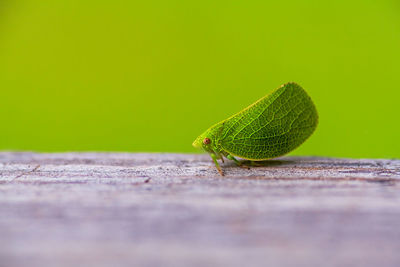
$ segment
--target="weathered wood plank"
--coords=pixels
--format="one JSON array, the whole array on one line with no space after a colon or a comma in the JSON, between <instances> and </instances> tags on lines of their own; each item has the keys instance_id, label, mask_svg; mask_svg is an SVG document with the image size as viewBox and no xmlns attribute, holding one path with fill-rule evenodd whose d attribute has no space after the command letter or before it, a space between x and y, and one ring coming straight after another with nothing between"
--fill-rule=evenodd
<instances>
[{"instance_id":1,"label":"weathered wood plank","mask_svg":"<svg viewBox=\"0 0 400 267\"><path fill-rule=\"evenodd\" d=\"M70 153L48 154L2 152L0 156L0 266L346 266L400 266L400 160L360 160L307 157L285 157L265 163L263 167L255 167L248 170L236 167L230 163L224 163L225 177L219 176L207 155L103 153Z\"/></svg>"}]
</instances>

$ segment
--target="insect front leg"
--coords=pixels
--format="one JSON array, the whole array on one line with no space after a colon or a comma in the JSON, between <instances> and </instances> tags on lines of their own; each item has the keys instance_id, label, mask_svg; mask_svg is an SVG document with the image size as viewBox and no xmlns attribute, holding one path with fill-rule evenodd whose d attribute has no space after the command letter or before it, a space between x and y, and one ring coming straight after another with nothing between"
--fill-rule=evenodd
<instances>
[{"instance_id":1,"label":"insect front leg","mask_svg":"<svg viewBox=\"0 0 400 267\"><path fill-rule=\"evenodd\" d=\"M216 154L212 153L210 153L210 155L214 162L217 169L221 176L224 176L224 174L217 160L218 158Z\"/></svg>"}]
</instances>

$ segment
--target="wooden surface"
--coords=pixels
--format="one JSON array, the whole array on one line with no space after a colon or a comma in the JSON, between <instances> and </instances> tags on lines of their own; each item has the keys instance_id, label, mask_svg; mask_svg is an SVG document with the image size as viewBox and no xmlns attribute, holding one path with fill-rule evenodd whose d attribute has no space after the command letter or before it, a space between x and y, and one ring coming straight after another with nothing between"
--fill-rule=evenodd
<instances>
[{"instance_id":1,"label":"wooden surface","mask_svg":"<svg viewBox=\"0 0 400 267\"><path fill-rule=\"evenodd\" d=\"M261 167L255 167L249 170L235 167L232 163L222 164L227 176L219 176L207 155L102 153L72 153L56 154L10 153L2 152L0 156L0 266L188 266L381 266L400 266L400 160L358 160L300 157L285 157L267 162Z\"/></svg>"}]
</instances>

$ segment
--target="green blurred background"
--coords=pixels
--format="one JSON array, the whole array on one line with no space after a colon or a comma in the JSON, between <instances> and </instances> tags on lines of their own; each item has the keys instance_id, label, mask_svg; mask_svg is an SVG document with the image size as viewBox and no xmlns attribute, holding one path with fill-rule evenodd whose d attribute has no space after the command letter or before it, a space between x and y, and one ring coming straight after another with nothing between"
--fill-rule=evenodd
<instances>
[{"instance_id":1,"label":"green blurred background","mask_svg":"<svg viewBox=\"0 0 400 267\"><path fill-rule=\"evenodd\" d=\"M292 154L352 157L400 157L399 127L400 103L400 0L276 1L84 1L62 0L41 1L29 0L14 1L0 0L0 45L1 117L0 150L73 151L71 150L195 152L191 145L195 137L213 124L237 112L285 82L296 81L308 91L316 104L320 114L320 123L314 135Z\"/></svg>"}]
</instances>

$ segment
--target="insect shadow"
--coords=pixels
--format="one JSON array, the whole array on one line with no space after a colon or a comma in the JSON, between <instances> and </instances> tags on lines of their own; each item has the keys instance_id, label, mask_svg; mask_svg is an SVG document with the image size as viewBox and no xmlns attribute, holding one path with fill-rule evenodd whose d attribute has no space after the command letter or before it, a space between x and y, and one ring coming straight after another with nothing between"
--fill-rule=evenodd
<instances>
[{"instance_id":1,"label":"insect shadow","mask_svg":"<svg viewBox=\"0 0 400 267\"><path fill-rule=\"evenodd\" d=\"M277 160L271 159L269 160L261 161L241 160L240 159L240 164L244 167L250 167L248 168L257 167L273 167L283 165L290 165L296 162L292 161L293 160ZM226 166L236 166L238 165L233 162L228 162L227 161Z\"/></svg>"}]
</instances>

